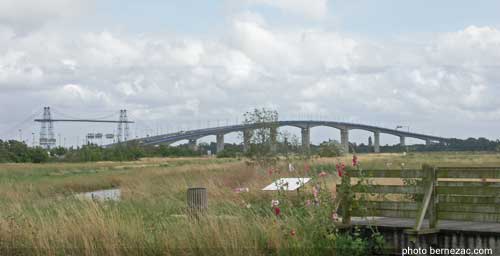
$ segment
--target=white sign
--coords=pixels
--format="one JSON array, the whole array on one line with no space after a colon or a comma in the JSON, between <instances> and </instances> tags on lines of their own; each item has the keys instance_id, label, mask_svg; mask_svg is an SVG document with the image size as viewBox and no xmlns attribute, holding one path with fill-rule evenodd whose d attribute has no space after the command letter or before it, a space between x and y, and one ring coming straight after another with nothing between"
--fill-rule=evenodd
<instances>
[{"instance_id":1,"label":"white sign","mask_svg":"<svg viewBox=\"0 0 500 256\"><path fill-rule=\"evenodd\" d=\"M280 178L264 188L261 190L268 191L274 191L278 190L293 191L298 189L311 180L311 178Z\"/></svg>"}]
</instances>

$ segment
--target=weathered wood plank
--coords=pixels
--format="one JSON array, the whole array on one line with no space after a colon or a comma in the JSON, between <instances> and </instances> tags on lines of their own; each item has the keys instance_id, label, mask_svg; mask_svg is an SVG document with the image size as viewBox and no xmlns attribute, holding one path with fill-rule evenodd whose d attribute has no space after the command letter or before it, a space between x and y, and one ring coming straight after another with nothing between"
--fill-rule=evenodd
<instances>
[{"instance_id":1,"label":"weathered wood plank","mask_svg":"<svg viewBox=\"0 0 500 256\"><path fill-rule=\"evenodd\" d=\"M364 170L360 171L354 170L348 171L348 174L352 177L359 177L364 176L362 177L379 178L422 178L423 174L422 170L418 169L410 169L406 170L400 169L396 169L392 170Z\"/></svg>"},{"instance_id":2,"label":"weathered wood plank","mask_svg":"<svg viewBox=\"0 0 500 256\"><path fill-rule=\"evenodd\" d=\"M449 186L437 186L436 190L438 195L439 194L444 194L465 195L469 195L490 196L495 196L500 194L500 188L494 187L473 187L469 186L465 187Z\"/></svg>"},{"instance_id":3,"label":"weathered wood plank","mask_svg":"<svg viewBox=\"0 0 500 256\"><path fill-rule=\"evenodd\" d=\"M457 181L439 181L438 186L445 186L452 187L450 186L461 187L493 187L500 188L500 182L471 182L465 181L467 182Z\"/></svg>"},{"instance_id":4,"label":"weathered wood plank","mask_svg":"<svg viewBox=\"0 0 500 256\"><path fill-rule=\"evenodd\" d=\"M440 166L435 168L440 169L447 170L454 169L459 169L476 170L500 170L500 167L498 166Z\"/></svg>"},{"instance_id":5,"label":"weathered wood plank","mask_svg":"<svg viewBox=\"0 0 500 256\"><path fill-rule=\"evenodd\" d=\"M437 169L437 178L485 178L500 179L500 169L498 168L441 168L441 167Z\"/></svg>"},{"instance_id":6,"label":"weathered wood plank","mask_svg":"<svg viewBox=\"0 0 500 256\"><path fill-rule=\"evenodd\" d=\"M352 211L352 216L359 216L363 217L368 216L391 217L404 218L415 218L417 213L416 211L412 211L394 210L384 210L378 209L380 210L372 209L367 209L367 211L362 211L358 209L357 211L356 209Z\"/></svg>"},{"instance_id":7,"label":"weathered wood plank","mask_svg":"<svg viewBox=\"0 0 500 256\"><path fill-rule=\"evenodd\" d=\"M368 202L363 202L363 204L366 208L378 210L392 210L399 211L397 210L406 211L414 211L418 210L419 206L418 203L414 202L410 202L390 201L366 201Z\"/></svg>"},{"instance_id":8,"label":"weathered wood plank","mask_svg":"<svg viewBox=\"0 0 500 256\"><path fill-rule=\"evenodd\" d=\"M499 223L500 221L500 212L499 214L495 213L473 213L463 212L443 211L439 211L438 213L438 217L439 219L448 220L458 220L469 221L490 222L495 222Z\"/></svg>"},{"instance_id":9,"label":"weathered wood plank","mask_svg":"<svg viewBox=\"0 0 500 256\"><path fill-rule=\"evenodd\" d=\"M496 213L500 214L500 204L477 204L455 203L444 203L440 202L438 205L438 211L452 211L461 212L482 213Z\"/></svg>"},{"instance_id":10,"label":"weathered wood plank","mask_svg":"<svg viewBox=\"0 0 500 256\"><path fill-rule=\"evenodd\" d=\"M419 186L403 185L370 185L368 186L362 186L364 187L354 186L352 187L353 191L357 193L366 193L393 194L423 194L423 188Z\"/></svg>"},{"instance_id":11,"label":"weathered wood plank","mask_svg":"<svg viewBox=\"0 0 500 256\"><path fill-rule=\"evenodd\" d=\"M463 196L457 195L439 195L439 202L450 203L460 203L481 204L500 204L500 195L496 196L481 196L461 195Z\"/></svg>"}]
</instances>

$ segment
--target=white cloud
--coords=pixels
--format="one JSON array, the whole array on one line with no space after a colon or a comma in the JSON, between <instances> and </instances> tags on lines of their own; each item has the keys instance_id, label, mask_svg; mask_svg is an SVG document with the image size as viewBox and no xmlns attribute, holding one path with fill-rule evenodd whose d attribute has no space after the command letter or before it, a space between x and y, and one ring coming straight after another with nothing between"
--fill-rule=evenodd
<instances>
[{"instance_id":1,"label":"white cloud","mask_svg":"<svg viewBox=\"0 0 500 256\"><path fill-rule=\"evenodd\" d=\"M48 21L64 17L71 17L78 14L92 4L92 0L88 1L84 0L45 0L41 1L21 0L2 0L0 3L0 24L2 24L13 28L20 33L25 33L41 26Z\"/></svg>"},{"instance_id":2,"label":"white cloud","mask_svg":"<svg viewBox=\"0 0 500 256\"><path fill-rule=\"evenodd\" d=\"M467 130L456 132L459 128L448 126L459 115L463 122L486 122L500 119L500 103L497 99L500 94L500 77L497 66L500 31L493 27L467 27L460 31L438 35L418 45L410 47L394 42L379 42L375 40L351 38L340 33L317 29L275 29L265 22L247 18L236 18L226 40L212 40L166 36L136 36L113 32L85 33L76 32L72 35L41 29L23 37L12 37L9 32L0 30L0 36L6 39L0 43L0 101L13 102L20 92L24 94L18 103L34 107L48 102L55 108L63 108L68 111L130 109L136 121L162 119L174 123L200 119L232 119L251 107L274 106L285 116L292 116L302 112L322 113L332 118L344 116L367 123L378 121L395 122L410 122L420 127L435 126L458 135L471 133ZM0 110L0 116L6 120L14 116L10 110Z\"/></svg>"}]
</instances>

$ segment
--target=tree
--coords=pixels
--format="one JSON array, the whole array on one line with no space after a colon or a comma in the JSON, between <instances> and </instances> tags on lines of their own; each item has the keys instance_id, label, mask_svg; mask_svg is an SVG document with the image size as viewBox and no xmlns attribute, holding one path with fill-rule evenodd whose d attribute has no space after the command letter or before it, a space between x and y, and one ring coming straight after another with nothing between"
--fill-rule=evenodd
<instances>
[{"instance_id":1,"label":"tree","mask_svg":"<svg viewBox=\"0 0 500 256\"><path fill-rule=\"evenodd\" d=\"M49 160L49 156L47 151L40 147L37 147L30 150L30 157L32 162L35 163L43 163L48 161Z\"/></svg>"},{"instance_id":2,"label":"tree","mask_svg":"<svg viewBox=\"0 0 500 256\"><path fill-rule=\"evenodd\" d=\"M331 141L321 143L319 149L319 156L324 157L335 157L340 156L342 152L340 144L338 142L329 140Z\"/></svg>"},{"instance_id":3,"label":"tree","mask_svg":"<svg viewBox=\"0 0 500 256\"><path fill-rule=\"evenodd\" d=\"M249 132L249 137L250 147L248 151L246 152L247 156L259 158L272 156L276 153L272 147L276 146L278 136L277 132L278 124L277 125L278 117L278 112L274 110L270 110L264 108L260 109L255 109L244 114L244 125L254 125L256 128Z\"/></svg>"},{"instance_id":4,"label":"tree","mask_svg":"<svg viewBox=\"0 0 500 256\"><path fill-rule=\"evenodd\" d=\"M51 155L54 155L59 157L63 156L67 153L67 149L63 147L59 146L59 147L54 148L50 150Z\"/></svg>"}]
</instances>

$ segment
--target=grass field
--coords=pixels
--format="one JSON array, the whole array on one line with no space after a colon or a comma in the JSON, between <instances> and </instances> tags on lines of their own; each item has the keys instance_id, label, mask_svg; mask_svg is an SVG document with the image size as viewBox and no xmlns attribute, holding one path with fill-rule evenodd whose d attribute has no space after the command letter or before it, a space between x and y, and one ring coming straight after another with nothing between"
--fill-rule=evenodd
<instances>
[{"instance_id":1,"label":"grass field","mask_svg":"<svg viewBox=\"0 0 500 256\"><path fill-rule=\"evenodd\" d=\"M277 168L282 173L269 175L266 167L255 165L244 159L182 158L175 159L155 158L132 162L113 163L109 162L65 164L60 163L40 164L0 164L0 247L3 252L22 254L55 255L77 254L82 255L135 255L208 254L219 255L256 254L288 254L291 247L297 249L297 254L314 254L313 248L321 248L325 242L318 238L318 221L313 219L317 215L304 213L284 204L282 217L278 218L273 214L270 205L271 200L283 196L259 190L279 176L304 176L305 160L293 159L296 172L288 173L286 161L280 161ZM419 168L424 163L442 166L500 166L500 155L487 153L411 153L406 155L398 154L361 154L358 159L364 169L382 169ZM196 186L208 188L209 204L208 217L196 222L186 217L186 188ZM77 199L75 193L116 187L121 189L122 195L121 200L105 202ZM314 173L316 165L334 164L340 161L350 164L351 156L340 158L316 158L306 161ZM305 188L299 196L294 192L290 195L295 201L289 205L297 205L297 200L310 199L310 188ZM324 181L332 186L339 180L332 169ZM233 188L248 186L250 193L234 193Z\"/></svg>"}]
</instances>

